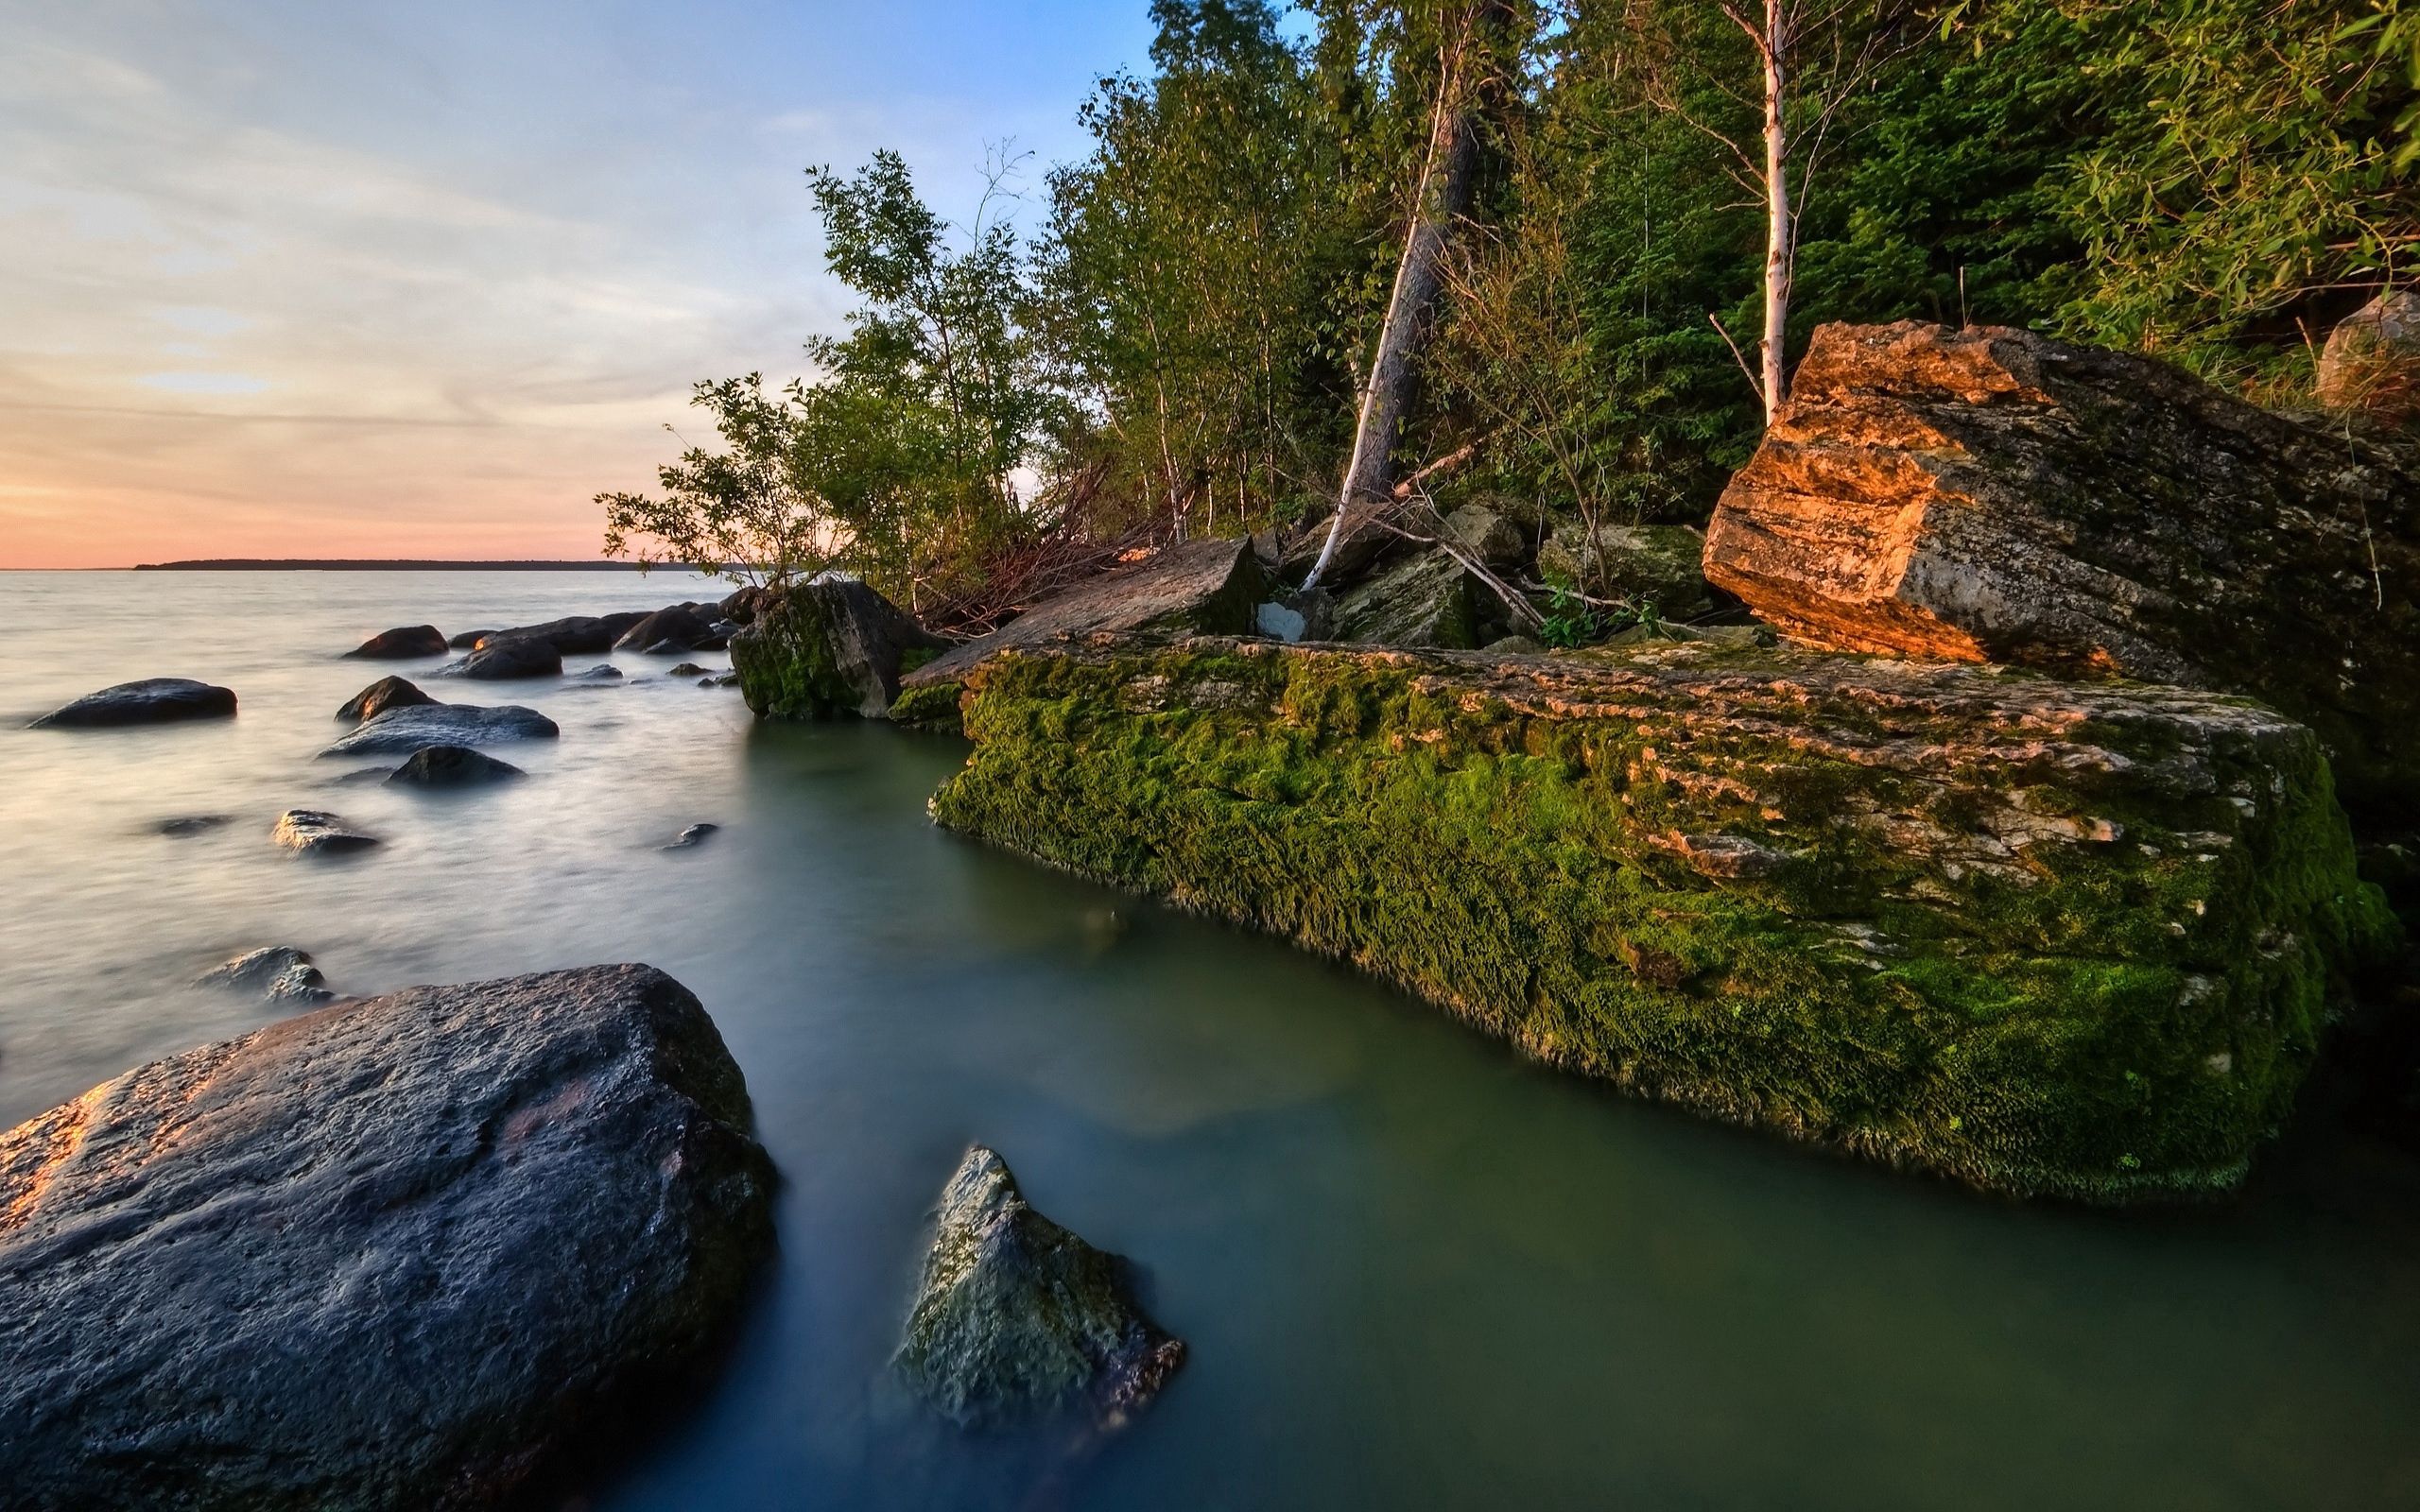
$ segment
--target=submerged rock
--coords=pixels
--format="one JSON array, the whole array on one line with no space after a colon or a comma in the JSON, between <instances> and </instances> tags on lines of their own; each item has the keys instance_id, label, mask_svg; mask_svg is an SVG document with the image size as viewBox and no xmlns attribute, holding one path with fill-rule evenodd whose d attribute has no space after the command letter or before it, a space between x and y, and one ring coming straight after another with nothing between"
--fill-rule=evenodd
<instances>
[{"instance_id":1,"label":"submerged rock","mask_svg":"<svg viewBox=\"0 0 2420 1512\"><path fill-rule=\"evenodd\" d=\"M502 639L541 640L562 655L590 655L609 652L619 638L647 615L646 611L631 611L603 616L571 616L536 625L486 633L474 647Z\"/></svg>"},{"instance_id":2,"label":"submerged rock","mask_svg":"<svg viewBox=\"0 0 2420 1512\"><path fill-rule=\"evenodd\" d=\"M771 1245L771 1165L752 1139L743 1078L695 997L651 967L615 966L401 993L317 1012L133 1071L0 1136L0 1501L21 1508L172 1507L198 1512L337 1506L372 1512L492 1507L679 1400Z\"/></svg>"},{"instance_id":3,"label":"submerged rock","mask_svg":"<svg viewBox=\"0 0 2420 1512\"><path fill-rule=\"evenodd\" d=\"M625 675L619 668L610 663L600 663L593 666L577 675L579 680L592 682L614 682L624 680Z\"/></svg>"},{"instance_id":4,"label":"submerged rock","mask_svg":"<svg viewBox=\"0 0 2420 1512\"><path fill-rule=\"evenodd\" d=\"M323 811L297 809L284 813L272 827L271 837L280 847L302 854L335 853L374 847L382 843L376 836L354 829L340 816Z\"/></svg>"},{"instance_id":5,"label":"submerged rock","mask_svg":"<svg viewBox=\"0 0 2420 1512\"><path fill-rule=\"evenodd\" d=\"M174 838L191 837L224 826L232 821L232 816L223 815L204 815L200 816L182 816L161 820L154 827L156 833Z\"/></svg>"},{"instance_id":6,"label":"submerged rock","mask_svg":"<svg viewBox=\"0 0 2420 1512\"><path fill-rule=\"evenodd\" d=\"M510 635L488 638L458 665L459 675L478 680L506 680L555 676L562 672L562 653L548 641L541 638Z\"/></svg>"},{"instance_id":7,"label":"submerged rock","mask_svg":"<svg viewBox=\"0 0 2420 1512\"><path fill-rule=\"evenodd\" d=\"M1063 1409L1080 1408L1104 1428L1119 1427L1156 1395L1184 1362L1184 1347L1144 1314L1132 1296L1125 1262L1088 1244L1027 1205L1002 1158L978 1145L969 1150L941 1196L934 1237L895 1366L911 1389L944 1417L967 1428L994 1426Z\"/></svg>"},{"instance_id":8,"label":"submerged rock","mask_svg":"<svg viewBox=\"0 0 2420 1512\"><path fill-rule=\"evenodd\" d=\"M310 954L293 947L278 946L251 951L200 975L193 984L199 988L233 991L277 1003L306 1006L327 1002L335 998Z\"/></svg>"},{"instance_id":9,"label":"submerged rock","mask_svg":"<svg viewBox=\"0 0 2420 1512\"><path fill-rule=\"evenodd\" d=\"M443 745L480 746L519 739L558 737L560 730L554 721L524 706L480 706L464 703L388 708L319 753L323 757L378 754L408 754L424 747Z\"/></svg>"},{"instance_id":10,"label":"submerged rock","mask_svg":"<svg viewBox=\"0 0 2420 1512\"><path fill-rule=\"evenodd\" d=\"M709 669L699 663L684 662L670 668L666 675L670 677L703 677L708 675Z\"/></svg>"},{"instance_id":11,"label":"submerged rock","mask_svg":"<svg viewBox=\"0 0 2420 1512\"><path fill-rule=\"evenodd\" d=\"M2348 809L2366 820L2417 823L2420 819L2420 445L2270 414L2155 360L2065 345L2014 329L1953 330L1910 322L1885 327L1824 326L1796 374L1789 406L1725 493L1706 534L1706 574L1787 634L1839 648L2173 682L2259 696L2318 730Z\"/></svg>"},{"instance_id":12,"label":"submerged rock","mask_svg":"<svg viewBox=\"0 0 2420 1512\"><path fill-rule=\"evenodd\" d=\"M389 784L432 788L475 785L525 777L523 769L468 747L442 744L418 749L401 765L384 779Z\"/></svg>"},{"instance_id":13,"label":"submerged rock","mask_svg":"<svg viewBox=\"0 0 2420 1512\"><path fill-rule=\"evenodd\" d=\"M659 849L666 850L692 849L701 844L719 830L719 826L709 821L690 824L671 840Z\"/></svg>"},{"instance_id":14,"label":"submerged rock","mask_svg":"<svg viewBox=\"0 0 2420 1512\"><path fill-rule=\"evenodd\" d=\"M424 626L391 628L374 636L345 655L354 659L409 659L442 655L448 647L447 638L434 627Z\"/></svg>"},{"instance_id":15,"label":"submerged rock","mask_svg":"<svg viewBox=\"0 0 2420 1512\"><path fill-rule=\"evenodd\" d=\"M404 678L389 676L371 684L341 706L336 716L337 721L357 724L389 708L436 705L439 701Z\"/></svg>"},{"instance_id":16,"label":"submerged rock","mask_svg":"<svg viewBox=\"0 0 2420 1512\"><path fill-rule=\"evenodd\" d=\"M883 716L898 694L904 657L943 644L875 590L857 580L828 576L790 587L777 602L761 607L753 622L731 641L732 666L749 708L761 718L811 719L840 715Z\"/></svg>"},{"instance_id":17,"label":"submerged rock","mask_svg":"<svg viewBox=\"0 0 2420 1512\"><path fill-rule=\"evenodd\" d=\"M233 716L236 711L236 696L229 689L184 679L151 679L115 685L83 696L32 722L31 728L105 728Z\"/></svg>"},{"instance_id":18,"label":"submerged rock","mask_svg":"<svg viewBox=\"0 0 2420 1512\"><path fill-rule=\"evenodd\" d=\"M1090 877L1287 936L1419 992L1552 1063L1713 1113L2010 1192L2117 1200L2231 1186L2293 1106L2341 977L2386 948L2395 930L2377 890L2357 880L2351 837L2312 731L2254 703L2209 693L1711 644L1517 659L1202 641L1155 652L1071 647L989 662L964 683L974 757L931 800L939 822Z\"/></svg>"}]
</instances>

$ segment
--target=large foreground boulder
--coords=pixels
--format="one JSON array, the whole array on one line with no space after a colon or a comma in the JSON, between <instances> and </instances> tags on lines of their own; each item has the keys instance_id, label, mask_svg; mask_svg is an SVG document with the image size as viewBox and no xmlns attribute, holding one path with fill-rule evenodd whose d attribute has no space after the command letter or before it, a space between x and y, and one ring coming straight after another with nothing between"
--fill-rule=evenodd
<instances>
[{"instance_id":1,"label":"large foreground boulder","mask_svg":"<svg viewBox=\"0 0 2420 1512\"><path fill-rule=\"evenodd\" d=\"M1067 1408L1081 1408L1102 1428L1118 1427L1153 1398L1184 1360L1184 1347L1144 1314L1132 1297L1125 1262L1092 1246L1032 1209L1023 1198L1008 1167L995 1152L978 1145L969 1150L941 1195L934 1237L895 1365L912 1390L943 1416L964 1427L993 1426Z\"/></svg>"},{"instance_id":2,"label":"large foreground boulder","mask_svg":"<svg viewBox=\"0 0 2420 1512\"><path fill-rule=\"evenodd\" d=\"M791 587L778 599L759 604L752 621L729 642L733 667L747 704L760 718L810 719L847 714L881 717L899 695L903 661L912 652L928 651L945 644L875 590L853 578L826 576Z\"/></svg>"},{"instance_id":3,"label":"large foreground boulder","mask_svg":"<svg viewBox=\"0 0 2420 1512\"><path fill-rule=\"evenodd\" d=\"M1797 374L1789 405L1723 496L1706 535L1706 575L1788 634L1834 647L2135 678L2252 694L2317 729L2357 816L2420 819L2420 444L2305 424L2256 408L2164 364L2000 329L1956 331L1910 321L1891 327L1822 327Z\"/></svg>"},{"instance_id":4,"label":"large foreground boulder","mask_svg":"<svg viewBox=\"0 0 2420 1512\"><path fill-rule=\"evenodd\" d=\"M153 679L120 684L83 696L32 722L31 728L104 728L233 716L236 711L236 696L229 689L184 679Z\"/></svg>"},{"instance_id":5,"label":"large foreground boulder","mask_svg":"<svg viewBox=\"0 0 2420 1512\"><path fill-rule=\"evenodd\" d=\"M903 679L909 689L954 682L976 664L998 652L1090 640L1167 640L1187 634L1248 635L1254 630L1256 607L1269 596L1267 577L1247 540L1203 540L1164 548L1145 560L1084 582L1039 604L996 631L948 651Z\"/></svg>"},{"instance_id":6,"label":"large foreground boulder","mask_svg":"<svg viewBox=\"0 0 2420 1512\"><path fill-rule=\"evenodd\" d=\"M2377 890L2357 881L2351 838L2311 731L2250 701L2181 689L2060 681L2009 670L1700 644L1532 659L1198 641L1158 652L1074 647L988 662L964 685L972 762L932 799L939 821L1077 872L1273 932L1386 977L1557 1064L1713 1113L2013 1192L2114 1200L2228 1187L2288 1111L2313 1057L2334 979L2386 948L2395 929Z\"/></svg>"},{"instance_id":7,"label":"large foreground boulder","mask_svg":"<svg viewBox=\"0 0 2420 1512\"><path fill-rule=\"evenodd\" d=\"M520 739L559 737L560 729L555 722L528 707L434 704L395 707L384 710L319 753L322 757L384 754L408 754L430 746L477 747Z\"/></svg>"},{"instance_id":8,"label":"large foreground boulder","mask_svg":"<svg viewBox=\"0 0 2420 1512\"><path fill-rule=\"evenodd\" d=\"M133 1071L0 1136L0 1503L24 1509L175 1507L190 1512L337 1507L389 1512L493 1506L628 1415L658 1379L696 1363L724 1326L770 1243L771 1169L753 1139L742 1076L695 997L651 967L612 966L398 994L322 1010Z\"/></svg>"},{"instance_id":9,"label":"large foreground boulder","mask_svg":"<svg viewBox=\"0 0 2420 1512\"><path fill-rule=\"evenodd\" d=\"M395 627L378 633L345 654L347 658L376 660L401 660L442 655L448 647L447 638L434 626Z\"/></svg>"}]
</instances>

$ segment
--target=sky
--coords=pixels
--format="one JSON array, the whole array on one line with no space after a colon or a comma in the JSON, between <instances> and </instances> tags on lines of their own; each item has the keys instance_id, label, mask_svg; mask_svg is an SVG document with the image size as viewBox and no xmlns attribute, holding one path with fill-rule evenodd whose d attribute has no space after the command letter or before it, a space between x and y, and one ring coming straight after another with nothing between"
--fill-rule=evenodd
<instances>
[{"instance_id":1,"label":"sky","mask_svg":"<svg viewBox=\"0 0 2420 1512\"><path fill-rule=\"evenodd\" d=\"M878 146L901 150L937 210L971 215L990 151L1029 152L1028 218L1039 213L1043 166L1082 154L1075 110L1099 75L1148 61L1148 0L890 0L890 4L457 0L0 0L0 568L112 566L195 557L588 558L599 550L598 490L647 488L684 438L706 439L685 404L693 381L745 373L803 374L804 338L839 329L846 295L825 276L803 168L858 165Z\"/></svg>"}]
</instances>

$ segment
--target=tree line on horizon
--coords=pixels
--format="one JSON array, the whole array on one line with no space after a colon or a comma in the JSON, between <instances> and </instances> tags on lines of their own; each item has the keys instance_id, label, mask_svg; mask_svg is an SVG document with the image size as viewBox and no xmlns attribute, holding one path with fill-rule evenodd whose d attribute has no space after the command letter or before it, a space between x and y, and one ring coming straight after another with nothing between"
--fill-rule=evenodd
<instances>
[{"instance_id":1,"label":"tree line on horizon","mask_svg":"<svg viewBox=\"0 0 2420 1512\"><path fill-rule=\"evenodd\" d=\"M772 390L755 374L697 386L720 437L661 469L658 492L603 494L608 554L749 569L773 579L840 566L940 622L981 621L1039 582L1138 543L1321 521L1353 487L1455 460L1431 485L1443 494L1520 496L1551 516L1598 523L1697 523L1754 445L1812 327L1832 320L2007 324L2161 356L2267 404L2292 406L2309 392L2318 344L2340 318L2405 279L2420 242L2420 4L2360 0L1300 0L1292 28L1267 0L1154 0L1150 71L1104 77L1078 111L1090 151L1046 171L1029 234L1009 217L1011 164L999 164L973 217L954 226L924 202L902 158L884 151L853 174L809 169L829 270L859 298L843 333L805 343L817 378ZM1373 396L1401 398L1372 438Z\"/></svg>"}]
</instances>

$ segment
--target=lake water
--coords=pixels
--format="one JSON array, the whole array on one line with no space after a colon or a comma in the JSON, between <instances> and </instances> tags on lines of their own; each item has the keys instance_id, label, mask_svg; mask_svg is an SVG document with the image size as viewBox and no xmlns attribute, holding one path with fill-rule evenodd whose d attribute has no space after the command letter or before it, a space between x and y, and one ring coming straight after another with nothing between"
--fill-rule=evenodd
<instances>
[{"instance_id":1,"label":"lake water","mask_svg":"<svg viewBox=\"0 0 2420 1512\"><path fill-rule=\"evenodd\" d=\"M273 1011L182 988L200 969L259 944L302 946L348 993L626 959L660 965L700 995L746 1073L763 1139L783 1172L779 1267L718 1383L594 1492L596 1512L753 1507L1395 1507L2368 1509L2420 1506L2420 1164L2315 1112L2230 1204L2183 1212L2114 1214L2002 1203L1697 1122L1534 1068L1420 1005L1287 948L1077 882L935 831L923 805L965 747L878 726L756 727L735 694L664 676L664 660L616 656L629 682L438 689L458 700L535 704L562 725L562 740L497 748L532 781L439 798L335 782L347 765L315 759L342 700L394 665L336 659L372 631L427 621L453 631L713 595L691 578L519 574L0 574L0 1125L25 1118L138 1062L256 1027ZM960 1441L900 1402L885 1373L939 1186L969 1141L1000 1148L1041 1210L1143 1267L1154 1314L1192 1346L1188 1366L1133 1430L1074 1472L1040 1476L1028 1439ZM26 731L23 721L94 687L145 676L196 676L237 690L232 722L104 732ZM386 847L335 864L297 863L269 846L270 820L291 806L331 808L387 837ZM157 834L157 820L203 814L231 822L188 839ZM695 821L723 828L695 850L656 849Z\"/></svg>"}]
</instances>

